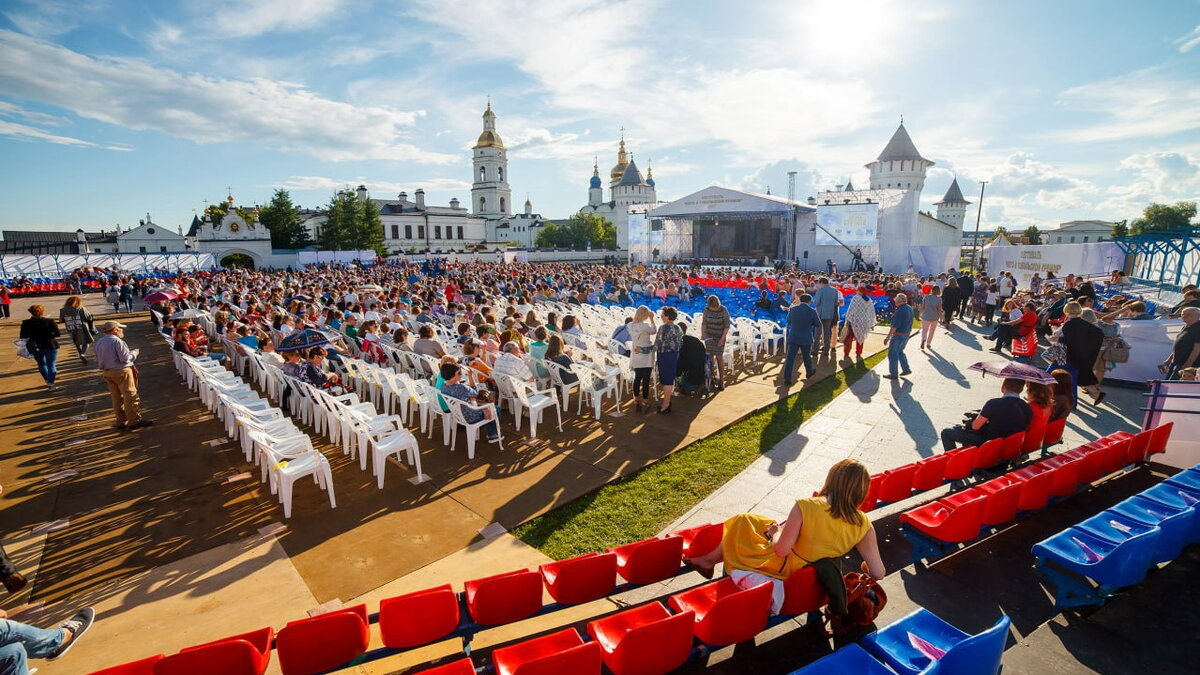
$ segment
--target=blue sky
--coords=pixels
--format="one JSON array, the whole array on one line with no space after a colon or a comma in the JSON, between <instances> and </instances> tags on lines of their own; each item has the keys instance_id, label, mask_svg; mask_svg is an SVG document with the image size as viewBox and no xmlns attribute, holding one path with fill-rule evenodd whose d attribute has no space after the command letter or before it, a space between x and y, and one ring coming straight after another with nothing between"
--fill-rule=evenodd
<instances>
[{"instance_id":1,"label":"blue sky","mask_svg":"<svg viewBox=\"0 0 1200 675\"><path fill-rule=\"evenodd\" d=\"M877 156L902 116L919 150L935 162L922 197L926 205L938 199L956 174L968 198L977 202L980 180L988 180L983 227L1049 227L1073 219L1133 217L1148 203L1200 197L1200 4L1194 0L1007 2L784 0L778 2L530 0L372 2L368 0L5 0L0 21L0 228L95 229L134 225L148 211L160 225L183 225L230 186L239 204L265 203L276 186L288 188L299 205L322 205L337 188L365 183L378 198L423 187L431 204L469 196L470 154L490 94L508 148L514 202L529 194L538 213L564 217L584 204L594 155L604 174L612 167L621 126L641 168L652 161L660 198L671 200L712 184L785 194L787 170L797 170L800 198L851 179L866 185L865 163Z\"/></svg>"}]
</instances>

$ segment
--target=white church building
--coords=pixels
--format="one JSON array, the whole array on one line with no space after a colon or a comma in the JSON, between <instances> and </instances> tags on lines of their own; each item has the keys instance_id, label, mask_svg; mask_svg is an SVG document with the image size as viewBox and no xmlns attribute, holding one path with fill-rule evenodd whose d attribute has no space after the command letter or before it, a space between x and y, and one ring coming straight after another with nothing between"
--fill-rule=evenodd
<instances>
[{"instance_id":1,"label":"white church building","mask_svg":"<svg viewBox=\"0 0 1200 675\"><path fill-rule=\"evenodd\" d=\"M618 248L627 250L629 246L629 219L630 207L638 205L652 205L657 203L656 187L650 165L644 178L633 159L632 155L627 153L625 140L622 134L617 155L617 162L610 171L610 200L604 201L603 183L598 170L598 160L594 163L592 176L589 182L588 203L578 212L582 214L590 213L603 217L616 227Z\"/></svg>"}]
</instances>

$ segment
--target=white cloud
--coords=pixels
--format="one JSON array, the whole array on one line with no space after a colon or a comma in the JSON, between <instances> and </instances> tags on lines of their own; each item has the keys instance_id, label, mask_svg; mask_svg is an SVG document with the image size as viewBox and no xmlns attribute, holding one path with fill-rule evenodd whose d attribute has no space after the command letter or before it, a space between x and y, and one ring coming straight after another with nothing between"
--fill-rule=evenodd
<instances>
[{"instance_id":1,"label":"white cloud","mask_svg":"<svg viewBox=\"0 0 1200 675\"><path fill-rule=\"evenodd\" d=\"M0 31L0 93L67 109L82 117L137 130L155 130L200 143L219 142L263 143L289 152L309 154L330 161L387 159L446 165L460 160L457 156L423 150L403 140L402 128L411 126L423 112L408 112L377 106L357 106L324 98L297 84L261 79L220 79L162 69L134 59L92 57L9 31Z\"/></svg>"},{"instance_id":2,"label":"white cloud","mask_svg":"<svg viewBox=\"0 0 1200 675\"><path fill-rule=\"evenodd\" d=\"M99 10L106 8L107 3L102 0L21 0L4 12L4 16L20 31L26 34L42 38L48 38L67 34L79 26L81 15L94 14Z\"/></svg>"},{"instance_id":3,"label":"white cloud","mask_svg":"<svg viewBox=\"0 0 1200 675\"><path fill-rule=\"evenodd\" d=\"M1154 192L1162 196L1173 195L1195 197L1200 191L1200 160L1187 154L1175 152L1159 152L1134 153L1120 162L1120 168L1135 171L1141 179L1147 182Z\"/></svg>"},{"instance_id":4,"label":"white cloud","mask_svg":"<svg viewBox=\"0 0 1200 675\"><path fill-rule=\"evenodd\" d=\"M1180 53L1187 53L1200 44L1200 25L1197 25L1187 34L1180 37L1173 41L1173 44L1179 45L1178 49Z\"/></svg>"},{"instance_id":5,"label":"white cloud","mask_svg":"<svg viewBox=\"0 0 1200 675\"><path fill-rule=\"evenodd\" d=\"M393 182L371 181L360 177L342 180L320 176L291 176L279 186L285 189L303 191L321 191L332 192L343 189L353 189L361 184L367 187L374 199L392 199L400 192L407 192L411 196L416 189L423 189L428 192L439 191L469 191L472 185L466 181L449 178L433 178L409 181L403 183Z\"/></svg>"},{"instance_id":6,"label":"white cloud","mask_svg":"<svg viewBox=\"0 0 1200 675\"><path fill-rule=\"evenodd\" d=\"M66 125L70 122L65 118L29 110L9 102L0 101L0 116L18 118L36 124L44 126L62 126Z\"/></svg>"},{"instance_id":7,"label":"white cloud","mask_svg":"<svg viewBox=\"0 0 1200 675\"><path fill-rule=\"evenodd\" d=\"M1058 104L1069 109L1094 114L1101 119L1097 123L1060 134L1061 138L1068 141L1085 142L1110 141L1133 138L1166 136L1200 128L1200 88L1195 86L1194 77L1178 77L1168 72L1162 67L1152 67L1066 90L1059 96Z\"/></svg>"},{"instance_id":8,"label":"white cloud","mask_svg":"<svg viewBox=\"0 0 1200 675\"><path fill-rule=\"evenodd\" d=\"M0 136L8 136L26 140L32 140L48 142L54 144L81 147L96 147L95 143L75 138L52 134L43 130L17 123L0 120Z\"/></svg>"},{"instance_id":9,"label":"white cloud","mask_svg":"<svg viewBox=\"0 0 1200 675\"><path fill-rule=\"evenodd\" d=\"M343 11L344 0L239 0L235 2L226 2L212 13L212 25L217 35L235 38L257 36L273 32L291 32L315 28L331 17Z\"/></svg>"}]
</instances>

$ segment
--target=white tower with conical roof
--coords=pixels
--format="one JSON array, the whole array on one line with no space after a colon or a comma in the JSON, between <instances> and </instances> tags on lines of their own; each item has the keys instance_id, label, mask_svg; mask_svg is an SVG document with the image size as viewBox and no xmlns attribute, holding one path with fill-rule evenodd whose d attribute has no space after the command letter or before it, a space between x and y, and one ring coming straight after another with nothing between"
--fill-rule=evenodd
<instances>
[{"instance_id":1,"label":"white tower with conical roof","mask_svg":"<svg viewBox=\"0 0 1200 675\"><path fill-rule=\"evenodd\" d=\"M921 156L901 121L900 125L876 160L864 166L870 170L870 188L874 190L885 189L922 190L928 168L934 166L933 162Z\"/></svg>"},{"instance_id":2,"label":"white tower with conical roof","mask_svg":"<svg viewBox=\"0 0 1200 675\"><path fill-rule=\"evenodd\" d=\"M491 219L504 218L510 214L511 205L511 190L507 181L508 171L506 149L495 127L495 114L492 110L489 101L483 116L483 130L472 149L474 174L472 189L472 213Z\"/></svg>"},{"instance_id":3,"label":"white tower with conical roof","mask_svg":"<svg viewBox=\"0 0 1200 675\"><path fill-rule=\"evenodd\" d=\"M961 230L964 224L967 207L971 202L965 199L955 177L943 198L935 204L937 208L937 219L952 225Z\"/></svg>"}]
</instances>

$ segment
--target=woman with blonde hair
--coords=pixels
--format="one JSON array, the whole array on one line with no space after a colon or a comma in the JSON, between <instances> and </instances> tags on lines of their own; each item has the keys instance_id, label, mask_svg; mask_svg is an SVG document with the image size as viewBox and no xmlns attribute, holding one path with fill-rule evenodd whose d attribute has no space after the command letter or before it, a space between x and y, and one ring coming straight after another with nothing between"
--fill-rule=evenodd
<instances>
[{"instance_id":1,"label":"woman with blonde hair","mask_svg":"<svg viewBox=\"0 0 1200 675\"><path fill-rule=\"evenodd\" d=\"M834 566L852 547L858 550L872 576L878 579L886 575L872 523L859 508L866 497L871 477L864 465L853 459L844 459L829 469L823 488L814 497L797 499L783 524L757 514L739 514L725 521L721 545L706 555L684 560L702 575L711 578L716 564L722 562L731 579L742 588L749 588L770 580L774 586L772 613L778 613L783 603L783 582L792 573L806 566L831 560Z\"/></svg>"},{"instance_id":2,"label":"woman with blonde hair","mask_svg":"<svg viewBox=\"0 0 1200 675\"><path fill-rule=\"evenodd\" d=\"M60 319L64 324L78 352L79 357L83 363L87 363L86 351L89 345L94 342L96 332L93 322L93 318L89 311L83 307L83 297L78 295L73 295L68 297L60 311Z\"/></svg>"},{"instance_id":3,"label":"woman with blonde hair","mask_svg":"<svg viewBox=\"0 0 1200 675\"><path fill-rule=\"evenodd\" d=\"M653 312L646 305L641 305L635 310L632 322L627 325L626 329L630 337L630 363L634 376L632 388L637 412L650 412L651 406L650 385L654 359L653 352L653 343L656 330L653 321Z\"/></svg>"}]
</instances>

